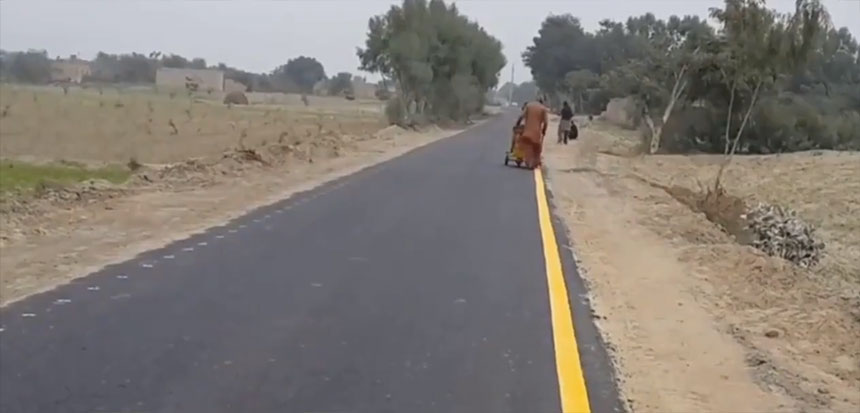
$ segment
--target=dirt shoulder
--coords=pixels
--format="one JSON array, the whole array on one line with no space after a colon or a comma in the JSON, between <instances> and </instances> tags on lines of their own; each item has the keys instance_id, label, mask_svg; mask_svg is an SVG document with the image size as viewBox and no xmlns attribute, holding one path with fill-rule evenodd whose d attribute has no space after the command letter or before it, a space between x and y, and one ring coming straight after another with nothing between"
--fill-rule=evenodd
<instances>
[{"instance_id":1,"label":"dirt shoulder","mask_svg":"<svg viewBox=\"0 0 860 413\"><path fill-rule=\"evenodd\" d=\"M102 182L90 182L74 188L46 188L40 197L22 202L5 202L0 229L0 304L4 305L86 275L107 265L124 261L138 254L184 238L301 191L394 157L431 142L456 134L456 130L433 129L423 132L406 131L395 127L389 127L369 136L359 137L336 134L323 135L307 142L272 144L248 150L229 151L216 158L191 160L176 164L143 168L125 185L117 186Z\"/></svg>"},{"instance_id":2,"label":"dirt shoulder","mask_svg":"<svg viewBox=\"0 0 860 413\"><path fill-rule=\"evenodd\" d=\"M636 141L619 130L597 123L582 128L580 139L567 146L547 145L545 157L555 206L567 223L573 246L592 295L598 324L611 347L624 394L633 411L649 412L730 411L768 412L783 411L855 412L860 408L860 278L857 242L860 214L848 212L860 204L860 189L855 178L860 172L860 154L808 154L741 158L725 179L728 190L749 201L777 202L795 209L818 228L827 245L827 255L818 267L807 271L738 243L698 211L679 201L679 194L696 192L716 171L718 158L707 156L626 156Z\"/></svg>"}]
</instances>

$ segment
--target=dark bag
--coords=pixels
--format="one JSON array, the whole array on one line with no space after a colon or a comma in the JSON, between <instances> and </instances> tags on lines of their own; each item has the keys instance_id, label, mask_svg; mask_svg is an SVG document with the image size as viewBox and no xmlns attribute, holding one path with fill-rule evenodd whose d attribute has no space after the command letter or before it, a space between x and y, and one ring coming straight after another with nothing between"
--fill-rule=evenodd
<instances>
[{"instance_id":1,"label":"dark bag","mask_svg":"<svg viewBox=\"0 0 860 413\"><path fill-rule=\"evenodd\" d=\"M578 129L575 123L571 122L571 124L570 128L568 132L568 138L569 140L573 140L577 139L578 135Z\"/></svg>"}]
</instances>

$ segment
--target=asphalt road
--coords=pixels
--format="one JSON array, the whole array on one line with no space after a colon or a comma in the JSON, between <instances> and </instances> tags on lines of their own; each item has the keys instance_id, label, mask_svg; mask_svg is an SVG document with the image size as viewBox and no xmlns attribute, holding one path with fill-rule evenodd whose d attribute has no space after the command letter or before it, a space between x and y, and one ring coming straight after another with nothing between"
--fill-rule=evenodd
<instances>
[{"instance_id":1,"label":"asphalt road","mask_svg":"<svg viewBox=\"0 0 860 413\"><path fill-rule=\"evenodd\" d=\"M501 165L514 118L507 114L458 135L253 212L237 220L9 306L0 310L0 412L71 412L531 412L561 412L561 394L546 269L533 172ZM588 389L588 404L594 413L621 411L606 353L593 324L583 288L559 224L554 221L581 363Z\"/></svg>"}]
</instances>

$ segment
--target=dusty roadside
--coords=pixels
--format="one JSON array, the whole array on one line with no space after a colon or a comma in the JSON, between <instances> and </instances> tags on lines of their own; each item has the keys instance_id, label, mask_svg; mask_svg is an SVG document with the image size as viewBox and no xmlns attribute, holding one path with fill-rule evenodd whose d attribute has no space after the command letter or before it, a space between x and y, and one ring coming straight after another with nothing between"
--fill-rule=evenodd
<instances>
[{"instance_id":1,"label":"dusty roadside","mask_svg":"<svg viewBox=\"0 0 860 413\"><path fill-rule=\"evenodd\" d=\"M128 184L116 187L96 182L71 191L62 190L50 197L18 208L14 205L4 212L0 233L0 275L0 304L5 305L37 292L47 290L110 264L126 260L144 251L160 247L241 215L251 210L399 155L426 144L456 134L458 130L443 130L436 128L423 132L407 131L390 126L368 137L323 136L311 143L276 145L226 153L223 158L211 160L193 160L167 166L144 168Z\"/></svg>"},{"instance_id":2,"label":"dusty roadside","mask_svg":"<svg viewBox=\"0 0 860 413\"><path fill-rule=\"evenodd\" d=\"M860 189L855 178L860 172L860 154L808 154L740 160L738 170L727 177L727 187L746 199L788 203L821 229L829 253L818 269L806 271L737 243L702 214L679 202L670 188L677 186L693 191L717 169L713 156L626 156L635 139L598 122L581 130L580 139L565 147L550 143L546 151L547 172L556 208L562 214L593 299L598 324L610 345L620 378L622 391L634 412L775 412L779 411L852 412L860 411L860 273L856 268L858 224L848 211L860 204Z\"/></svg>"}]
</instances>

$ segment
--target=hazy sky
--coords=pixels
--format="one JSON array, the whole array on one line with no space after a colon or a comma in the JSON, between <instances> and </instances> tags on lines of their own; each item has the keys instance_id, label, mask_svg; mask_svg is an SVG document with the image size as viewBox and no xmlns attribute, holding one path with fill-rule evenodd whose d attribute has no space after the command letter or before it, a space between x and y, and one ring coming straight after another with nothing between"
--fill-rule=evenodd
<instances>
[{"instance_id":1,"label":"hazy sky","mask_svg":"<svg viewBox=\"0 0 860 413\"><path fill-rule=\"evenodd\" d=\"M267 72L291 58L300 55L314 56L321 61L329 75L342 71L355 72L358 64L355 49L363 44L369 17L386 11L390 5L401 2L389 0L235 0L231 1L171 0L54 0L2 0L0 4L0 48L7 50L46 49L51 56L75 54L90 60L99 51L118 53L158 51L192 57L204 57L210 65L220 62L250 71ZM517 82L531 78L519 55L531 42L544 18L551 14L570 13L580 18L586 29L593 30L602 18L621 20L650 11L662 19L676 13L706 15L709 8L723 4L720 0L461 0L456 2L462 13L477 21L503 42L508 62L514 62ZM824 0L837 26L848 26L855 36L860 35L860 0ZM791 10L795 0L769 0L768 5L783 11ZM502 74L502 81L510 79L510 65Z\"/></svg>"}]
</instances>

